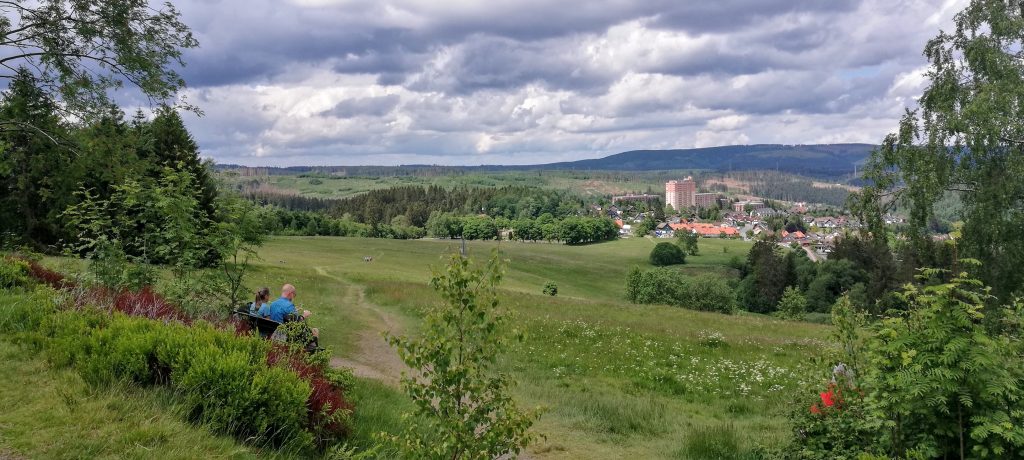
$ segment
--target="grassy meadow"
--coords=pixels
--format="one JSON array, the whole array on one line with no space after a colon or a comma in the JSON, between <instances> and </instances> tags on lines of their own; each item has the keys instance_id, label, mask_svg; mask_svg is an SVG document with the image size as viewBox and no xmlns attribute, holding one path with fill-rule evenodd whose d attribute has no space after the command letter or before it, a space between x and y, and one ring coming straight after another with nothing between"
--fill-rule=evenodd
<instances>
[{"instance_id":1,"label":"grassy meadow","mask_svg":"<svg viewBox=\"0 0 1024 460\"><path fill-rule=\"evenodd\" d=\"M647 258L657 239L633 238L586 246L498 241L466 243L470 255L481 260L497 247L509 262L501 288L501 303L513 312L515 328L525 333L525 340L510 347L498 365L517 379L516 397L523 406L544 411L534 430L543 436L526 451L524 459L658 459L742 458L757 444L773 444L787 434L785 415L794 394L814 380L814 362L826 345L827 326L784 321L753 314L722 315L660 305L635 305L623 300L625 276L633 265L649 268ZM379 431L398 432L402 414L413 407L397 386L404 366L383 338L383 332L416 335L423 307L440 300L428 285L432 267L440 267L460 243L446 240L398 240L325 237L274 237L261 250L248 279L248 287L269 286L275 292L283 282L297 285L296 304L315 313L311 320L321 331L321 343L334 351L333 365L353 368L359 380L352 396L356 405L352 445L369 447ZM42 358L18 354L15 347L0 342L0 353L8 364L0 382L10 387L31 386L40 389L27 395L17 391L0 398L0 457L6 454L61 458L85 451L98 458L133 458L244 457L267 455L190 425L162 390L89 389L72 370L49 369ZM733 240L701 239L699 256L689 256L682 271L736 277L726 263L734 256L745 257L751 243ZM48 259L47 263L65 271L83 268L79 259ZM558 284L557 297L540 294L546 281Z\"/></svg>"},{"instance_id":2,"label":"grassy meadow","mask_svg":"<svg viewBox=\"0 0 1024 460\"><path fill-rule=\"evenodd\" d=\"M811 378L813 358L820 354L828 328L806 323L786 322L752 314L725 315L692 311L670 306L634 305L622 300L626 273L634 265L648 267L647 256L656 241L646 237L585 246L508 242L468 242L467 249L473 257L485 258L493 247L501 250L510 263L502 286L502 303L516 313L516 327L525 332L526 340L508 351L500 366L520 381L517 392L523 405L545 410L535 429L546 437L528 449L529 458L704 458L710 455L703 446L709 436L735 443L740 453L758 443L771 443L787 432L783 415L794 392ZM326 237L275 237L262 250L249 284L276 287L286 281L298 287L297 304L314 312L322 343L333 348L339 364L354 367L363 380L357 395L356 444L368 444L373 432L398 429L400 415L410 404L394 385L403 367L381 337L384 331L415 334L421 308L438 300L428 285L431 267L442 265L444 255L459 248L458 241L424 240L411 241ZM701 255L690 257L683 270L735 276L724 264L735 255L745 256L749 243L732 240L701 239ZM557 297L541 295L541 288L548 280L558 283Z\"/></svg>"}]
</instances>

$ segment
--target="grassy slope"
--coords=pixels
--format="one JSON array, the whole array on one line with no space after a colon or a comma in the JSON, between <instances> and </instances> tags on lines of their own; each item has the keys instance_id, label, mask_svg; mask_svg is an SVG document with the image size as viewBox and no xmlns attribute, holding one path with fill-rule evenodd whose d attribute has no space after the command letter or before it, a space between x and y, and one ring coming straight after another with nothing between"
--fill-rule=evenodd
<instances>
[{"instance_id":1,"label":"grassy slope","mask_svg":"<svg viewBox=\"0 0 1024 460\"><path fill-rule=\"evenodd\" d=\"M626 271L633 265L647 266L646 259L654 240L631 239L576 248L542 243L470 242L469 252L480 257L499 246L511 261L504 284L504 302L516 312L529 340L512 351L501 365L521 381L518 393L525 405L548 407L537 428L548 437L532 448L533 456L547 458L687 458L681 446L695 429L711 426L733 429L742 445L771 441L786 430L782 416L789 392L806 373L806 363L819 352L826 327L778 321L753 315L728 316L664 306L635 306L621 300ZM352 306L367 300L401 327L414 331L420 307L437 299L427 285L431 266L440 265L442 255L458 247L457 242L298 237L273 239L263 250L251 283L274 287L288 281L299 287L298 304L315 311L323 342L344 357L356 352L358 336L375 327L377 312ZM377 428L360 430L363 442L375 429L395 429L398 414L408 403L396 391L380 385L361 389L363 408L356 421ZM702 256L691 257L685 270L730 273L722 266L731 256L745 254L748 244L739 241L707 239L701 241ZM701 345L701 336L710 330L723 334L727 345L718 347ZM537 294L547 279L557 282L560 296L553 298ZM361 261L366 254L375 257L371 264Z\"/></svg>"},{"instance_id":2,"label":"grassy slope","mask_svg":"<svg viewBox=\"0 0 1024 460\"><path fill-rule=\"evenodd\" d=\"M230 437L216 436L183 421L182 415L166 392L123 388L92 389L72 370L52 369L36 354L0 340L0 362L4 363L0 379L0 415L0 458L95 458L99 459L164 458L168 459L215 458L256 458L251 450L238 444Z\"/></svg>"}]
</instances>

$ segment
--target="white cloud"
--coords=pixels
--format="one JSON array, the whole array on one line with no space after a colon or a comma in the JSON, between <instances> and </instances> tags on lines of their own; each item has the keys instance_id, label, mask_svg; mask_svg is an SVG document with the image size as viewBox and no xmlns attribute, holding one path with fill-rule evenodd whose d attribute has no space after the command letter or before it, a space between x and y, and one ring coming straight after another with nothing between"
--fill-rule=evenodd
<instances>
[{"instance_id":1,"label":"white cloud","mask_svg":"<svg viewBox=\"0 0 1024 460\"><path fill-rule=\"evenodd\" d=\"M923 47L967 0L852 0L823 4L802 1L712 2L697 4L659 0L636 2L622 0L553 2L521 0L433 2L425 0L293 0L285 4L271 0L205 2L185 0L182 9L205 47L191 55L189 100L200 105L207 116L187 120L205 154L223 162L274 164L531 163L597 157L631 149L688 147L743 143L877 142L895 126L904 106L913 105L925 85ZM704 15L704 24L685 19L696 11Z\"/></svg>"}]
</instances>

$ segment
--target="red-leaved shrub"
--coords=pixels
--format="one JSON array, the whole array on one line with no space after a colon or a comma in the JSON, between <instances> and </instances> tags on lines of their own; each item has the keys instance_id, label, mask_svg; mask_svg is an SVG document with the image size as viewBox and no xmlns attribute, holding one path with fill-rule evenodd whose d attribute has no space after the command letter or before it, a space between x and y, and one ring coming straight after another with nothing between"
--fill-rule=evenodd
<instances>
[{"instance_id":1,"label":"red-leaved shrub","mask_svg":"<svg viewBox=\"0 0 1024 460\"><path fill-rule=\"evenodd\" d=\"M284 344L274 342L267 353L267 364L284 366L309 383L312 390L306 404L309 418L307 427L320 439L348 435L348 426L340 415L353 410L353 405L345 400L342 389L333 385L324 373L324 369L305 360L303 351L294 350ZM117 311L128 315L156 320L180 322L190 326L194 319L176 305L169 302L149 286L137 291L117 291L101 286L89 286L76 292L75 305L79 307L86 305L107 305L111 311ZM67 290L79 288L74 282L66 279L62 274L48 269L35 262L30 262L30 275L37 280L54 288ZM209 316L202 318L222 329L233 330L236 335L247 335L251 333L249 322L236 318L225 319Z\"/></svg>"},{"instance_id":2,"label":"red-leaved shrub","mask_svg":"<svg viewBox=\"0 0 1024 460\"><path fill-rule=\"evenodd\" d=\"M64 288L73 287L73 283L67 281L63 275L58 272L50 270L44 267L37 262L33 261L29 261L29 274L36 280L56 289L60 289Z\"/></svg>"},{"instance_id":3,"label":"red-leaved shrub","mask_svg":"<svg viewBox=\"0 0 1024 460\"><path fill-rule=\"evenodd\" d=\"M339 436L348 434L348 426L336 416L339 411L352 411L354 406L345 400L341 390L330 383L324 374L323 369L304 360L301 351L297 351L281 343L274 343L268 353L267 361L268 365L281 365L286 366L310 384L312 390L307 401L307 407L309 414L309 428L320 436L320 431Z\"/></svg>"},{"instance_id":4,"label":"red-leaved shrub","mask_svg":"<svg viewBox=\"0 0 1024 460\"><path fill-rule=\"evenodd\" d=\"M151 287L147 286L138 291L129 291L125 290L117 292L113 299L112 306L113 310L122 312L128 315L167 321L177 321L187 324L191 324L192 318L172 304L168 302L161 296L153 291Z\"/></svg>"}]
</instances>

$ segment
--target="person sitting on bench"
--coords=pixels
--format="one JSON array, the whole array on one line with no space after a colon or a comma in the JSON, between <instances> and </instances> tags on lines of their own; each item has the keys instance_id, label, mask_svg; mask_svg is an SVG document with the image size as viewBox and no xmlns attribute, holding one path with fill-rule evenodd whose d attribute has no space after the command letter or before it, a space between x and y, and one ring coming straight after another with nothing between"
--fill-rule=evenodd
<instances>
[{"instance_id":1,"label":"person sitting on bench","mask_svg":"<svg viewBox=\"0 0 1024 460\"><path fill-rule=\"evenodd\" d=\"M296 292L295 287L290 284L285 284L282 288L282 293L280 298L268 304L263 304L258 311L257 315L283 324L288 315L299 315L298 311L293 302ZM303 320L309 317L312 313L308 310L303 310L299 319ZM318 337L318 329L313 327L312 331L314 337Z\"/></svg>"},{"instance_id":2,"label":"person sitting on bench","mask_svg":"<svg viewBox=\"0 0 1024 460\"><path fill-rule=\"evenodd\" d=\"M261 287L256 293L255 301L251 303L248 308L250 315L257 315L257 313L262 306L270 303L270 291L268 287Z\"/></svg>"},{"instance_id":3,"label":"person sitting on bench","mask_svg":"<svg viewBox=\"0 0 1024 460\"><path fill-rule=\"evenodd\" d=\"M293 301L296 294L296 290L294 286L290 284L285 284L282 288L282 293L280 298L268 304L265 304L259 308L257 315L261 317L268 318L279 323L283 323L288 315L293 314L299 315ZM308 317L311 313L307 310L303 310L302 318Z\"/></svg>"}]
</instances>

